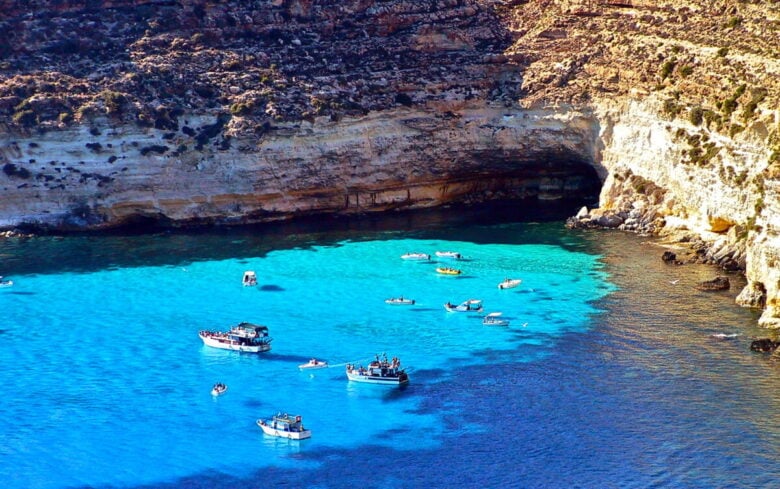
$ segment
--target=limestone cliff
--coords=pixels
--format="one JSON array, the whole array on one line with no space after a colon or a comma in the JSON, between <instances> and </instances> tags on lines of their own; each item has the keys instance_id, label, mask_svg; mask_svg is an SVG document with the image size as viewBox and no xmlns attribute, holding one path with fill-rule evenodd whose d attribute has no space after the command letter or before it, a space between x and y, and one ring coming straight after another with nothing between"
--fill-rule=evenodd
<instances>
[{"instance_id":1,"label":"limestone cliff","mask_svg":"<svg viewBox=\"0 0 780 489\"><path fill-rule=\"evenodd\" d=\"M0 2L0 28L10 36L0 47L0 190L0 227L104 228L145 219L166 224L255 222L321 212L363 212L489 199L587 197L601 189L599 215L615 216L621 228L701 239L705 258L731 268L745 268L749 283L739 300L746 305L766 307L762 323L780 326L780 271L777 267L780 158L779 104L780 5L764 1L443 0L434 2L391 0L144 1L44 0L34 3L4 0Z\"/></svg>"}]
</instances>

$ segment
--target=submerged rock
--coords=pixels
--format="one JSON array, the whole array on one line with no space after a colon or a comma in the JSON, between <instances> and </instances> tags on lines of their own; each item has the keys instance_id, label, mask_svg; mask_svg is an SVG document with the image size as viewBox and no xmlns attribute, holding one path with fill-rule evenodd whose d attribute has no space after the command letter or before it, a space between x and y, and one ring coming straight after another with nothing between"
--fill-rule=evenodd
<instances>
[{"instance_id":1,"label":"submerged rock","mask_svg":"<svg viewBox=\"0 0 780 489\"><path fill-rule=\"evenodd\" d=\"M708 291L715 291L728 290L730 287L730 282L728 278L723 276L719 276L711 280L701 282L696 285L697 290Z\"/></svg>"}]
</instances>

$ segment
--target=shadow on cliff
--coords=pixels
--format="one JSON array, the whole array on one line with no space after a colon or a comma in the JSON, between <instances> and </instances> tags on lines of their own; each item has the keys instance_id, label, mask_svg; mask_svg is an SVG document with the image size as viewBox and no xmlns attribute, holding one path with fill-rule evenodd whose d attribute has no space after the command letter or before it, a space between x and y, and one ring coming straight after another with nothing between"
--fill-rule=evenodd
<instances>
[{"instance_id":1,"label":"shadow on cliff","mask_svg":"<svg viewBox=\"0 0 780 489\"><path fill-rule=\"evenodd\" d=\"M539 202L535 200L494 203L466 206L460 205L434 209L347 217L323 216L293 222L222 228L206 228L184 231L166 231L149 234L137 229L107 234L85 234L8 239L0 242L0 251L3 256L3 276L39 273L80 272L141 266L160 266L183 267L192 262L225 259L251 259L263 257L269 251L335 245L344 241L391 240L400 235L405 238L465 241L479 243L528 243L559 244L566 233L562 220L576 212L583 202ZM520 222L529 223L519 228L510 224ZM549 222L543 233L536 227ZM492 226L487 232L482 226Z\"/></svg>"}]
</instances>

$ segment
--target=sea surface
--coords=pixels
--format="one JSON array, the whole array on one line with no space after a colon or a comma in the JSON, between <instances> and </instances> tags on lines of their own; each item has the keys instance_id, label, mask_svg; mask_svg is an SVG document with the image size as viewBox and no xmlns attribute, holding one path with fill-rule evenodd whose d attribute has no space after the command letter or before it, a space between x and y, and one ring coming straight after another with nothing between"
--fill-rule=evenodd
<instances>
[{"instance_id":1,"label":"sea surface","mask_svg":"<svg viewBox=\"0 0 780 489\"><path fill-rule=\"evenodd\" d=\"M44 237L0 241L0 273L16 283L0 292L0 486L10 489L114 488L653 488L775 488L780 474L780 361L748 349L751 337L768 335L755 325L759 313L735 306L734 299L745 280L732 274L729 292L699 293L692 285L724 272L702 265L668 266L659 259L664 249L650 239L619 232L566 230L559 219L511 208L450 209L359 220L322 219L316 222L194 232L124 235ZM273 341L270 353L246 354L204 347L198 330L225 330L242 321L268 325ZM410 369L410 386L402 389L348 382L343 364L364 363L385 353ZM265 436L254 422L278 412L301 415L313 438L297 442ZM483 327L480 313L447 313L443 303L483 299L485 312L500 312L512 322L508 327ZM402 253L457 250L464 260L403 261ZM314 357L329 361L328 369L301 371L297 366ZM388 306L383 300L400 296L416 300L413 306ZM242 287L243 271L255 270L259 286ZM516 289L499 290L497 284L507 277L523 279ZM434 269L443 265L462 269L461 276L441 276ZM227 394L212 398L209 390L216 381L228 384Z\"/></svg>"}]
</instances>

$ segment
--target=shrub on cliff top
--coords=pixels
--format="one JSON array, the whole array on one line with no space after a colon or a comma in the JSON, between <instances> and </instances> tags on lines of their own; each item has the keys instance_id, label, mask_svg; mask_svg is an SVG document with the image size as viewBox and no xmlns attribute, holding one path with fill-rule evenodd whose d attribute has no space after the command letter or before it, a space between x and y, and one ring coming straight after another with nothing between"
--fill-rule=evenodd
<instances>
[{"instance_id":1,"label":"shrub on cliff top","mask_svg":"<svg viewBox=\"0 0 780 489\"><path fill-rule=\"evenodd\" d=\"M127 99L124 94L114 91L106 90L101 92L105 105L107 114L112 115L118 115L122 113L124 105Z\"/></svg>"},{"instance_id":2,"label":"shrub on cliff top","mask_svg":"<svg viewBox=\"0 0 780 489\"><path fill-rule=\"evenodd\" d=\"M689 119L692 124L698 126L702 124L704 116L704 112L702 108L697 106L690 109Z\"/></svg>"},{"instance_id":3,"label":"shrub on cliff top","mask_svg":"<svg viewBox=\"0 0 780 489\"><path fill-rule=\"evenodd\" d=\"M661 73L662 81L669 77L672 73L675 67L677 62L675 58L671 58L673 59L668 60L662 65L661 69Z\"/></svg>"}]
</instances>

